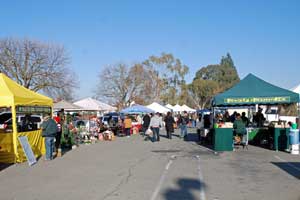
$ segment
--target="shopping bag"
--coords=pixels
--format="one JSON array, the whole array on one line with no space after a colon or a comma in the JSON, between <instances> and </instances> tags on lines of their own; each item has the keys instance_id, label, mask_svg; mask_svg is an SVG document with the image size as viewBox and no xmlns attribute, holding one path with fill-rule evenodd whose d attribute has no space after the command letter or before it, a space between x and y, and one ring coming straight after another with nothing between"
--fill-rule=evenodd
<instances>
[{"instance_id":1,"label":"shopping bag","mask_svg":"<svg viewBox=\"0 0 300 200\"><path fill-rule=\"evenodd\" d=\"M149 128L148 128L145 133L145 135L152 136L153 134L152 130Z\"/></svg>"}]
</instances>

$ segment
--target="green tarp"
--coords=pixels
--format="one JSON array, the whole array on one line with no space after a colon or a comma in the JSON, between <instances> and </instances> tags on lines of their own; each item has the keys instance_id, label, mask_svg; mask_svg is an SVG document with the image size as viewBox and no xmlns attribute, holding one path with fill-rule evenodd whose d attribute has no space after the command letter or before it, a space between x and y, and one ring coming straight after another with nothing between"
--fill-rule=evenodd
<instances>
[{"instance_id":1,"label":"green tarp","mask_svg":"<svg viewBox=\"0 0 300 200\"><path fill-rule=\"evenodd\" d=\"M273 85L257 77L252 74L249 74L242 80L233 87L226 91L214 97L213 102L213 106L225 106L246 105L263 104L267 105L268 104L286 104L295 103L299 102L299 94L290 91Z\"/></svg>"}]
</instances>

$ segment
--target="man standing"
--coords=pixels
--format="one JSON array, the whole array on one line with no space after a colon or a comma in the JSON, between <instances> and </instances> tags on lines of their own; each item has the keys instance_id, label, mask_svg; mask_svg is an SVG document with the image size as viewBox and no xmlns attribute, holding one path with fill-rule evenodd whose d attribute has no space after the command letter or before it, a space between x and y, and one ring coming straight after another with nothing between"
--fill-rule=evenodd
<instances>
[{"instance_id":1,"label":"man standing","mask_svg":"<svg viewBox=\"0 0 300 200\"><path fill-rule=\"evenodd\" d=\"M166 117L165 118L165 126L167 134L167 137L170 139L172 139L172 134L174 131L174 125L175 121L171 113L172 112L168 112Z\"/></svg>"},{"instance_id":2,"label":"man standing","mask_svg":"<svg viewBox=\"0 0 300 200\"><path fill-rule=\"evenodd\" d=\"M186 138L188 133L187 132L187 124L189 123L189 119L188 115L186 111L184 111L184 113L182 117L181 118L180 126L181 130L181 138Z\"/></svg>"},{"instance_id":3,"label":"man standing","mask_svg":"<svg viewBox=\"0 0 300 200\"><path fill-rule=\"evenodd\" d=\"M246 118L246 113L244 112L242 112L242 114L241 118L244 123L245 123L245 124L247 128L249 124L249 120L247 116Z\"/></svg>"},{"instance_id":4,"label":"man standing","mask_svg":"<svg viewBox=\"0 0 300 200\"><path fill-rule=\"evenodd\" d=\"M46 156L45 160L51 160L53 159L54 143L54 139L57 133L57 125L55 121L51 118L49 114L48 114L44 117L43 122L41 125L42 133L42 137L46 138L45 139L46 152Z\"/></svg>"},{"instance_id":5,"label":"man standing","mask_svg":"<svg viewBox=\"0 0 300 200\"><path fill-rule=\"evenodd\" d=\"M153 132L153 142L158 141L160 141L159 131L161 126L162 128L162 120L159 113L157 113L151 118L150 122L150 126Z\"/></svg>"},{"instance_id":6,"label":"man standing","mask_svg":"<svg viewBox=\"0 0 300 200\"><path fill-rule=\"evenodd\" d=\"M235 120L233 125L234 133L236 139L236 143L241 144L245 145L243 144L245 143L242 143L244 135L247 134L246 129L246 128L245 124L241 118L241 116L238 112L236 115L236 120Z\"/></svg>"},{"instance_id":7,"label":"man standing","mask_svg":"<svg viewBox=\"0 0 300 200\"><path fill-rule=\"evenodd\" d=\"M143 116L143 126L142 124L143 130L143 136L145 136L145 133L149 127L150 123L150 119L151 120L149 115L148 114L145 114L144 118Z\"/></svg>"}]
</instances>

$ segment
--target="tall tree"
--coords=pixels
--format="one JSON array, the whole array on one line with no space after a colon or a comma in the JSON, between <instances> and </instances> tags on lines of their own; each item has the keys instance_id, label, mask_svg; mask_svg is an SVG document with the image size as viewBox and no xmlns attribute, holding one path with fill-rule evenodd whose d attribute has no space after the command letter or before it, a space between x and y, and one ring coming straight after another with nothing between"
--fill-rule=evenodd
<instances>
[{"instance_id":1,"label":"tall tree","mask_svg":"<svg viewBox=\"0 0 300 200\"><path fill-rule=\"evenodd\" d=\"M196 75L193 81L189 86L190 92L193 97L195 103L201 108L208 107L212 97L219 93L224 91L228 89L234 85L240 80L235 66L233 61L229 53L221 59L220 64L214 65L209 65L200 69L200 70L196 72Z\"/></svg>"},{"instance_id":2,"label":"tall tree","mask_svg":"<svg viewBox=\"0 0 300 200\"><path fill-rule=\"evenodd\" d=\"M178 102L181 91L182 85L186 84L185 83L185 76L188 72L189 68L185 65L177 58L176 58L171 54L162 53L160 56L151 56L145 61L143 63L150 71L154 71L156 72L161 84L159 89L160 95L160 100L164 102L173 103L173 104Z\"/></svg>"},{"instance_id":3,"label":"tall tree","mask_svg":"<svg viewBox=\"0 0 300 200\"><path fill-rule=\"evenodd\" d=\"M66 53L65 49L61 46L52 44L48 44L37 41L25 39L14 39L8 38L0 40L0 70L21 85L34 91L41 91L56 99L71 99L73 95L73 91L76 86L77 82L75 78L75 74L67 66L70 60Z\"/></svg>"},{"instance_id":4,"label":"tall tree","mask_svg":"<svg viewBox=\"0 0 300 200\"><path fill-rule=\"evenodd\" d=\"M145 93L144 81L146 76L145 71L142 65L136 64L130 67L124 64L115 64L117 65L107 66L101 71L99 75L99 85L96 89L97 96L103 97L112 104L116 105L119 109L130 105L130 103L134 101L137 103L144 103L140 95Z\"/></svg>"},{"instance_id":5,"label":"tall tree","mask_svg":"<svg viewBox=\"0 0 300 200\"><path fill-rule=\"evenodd\" d=\"M201 68L200 70L196 72L196 75L194 79L212 80L218 82L220 89L219 93L220 92L224 91L236 84L236 83L240 81L236 68L231 57L229 53L224 57L222 57L220 64L216 65L209 65L206 67Z\"/></svg>"},{"instance_id":6,"label":"tall tree","mask_svg":"<svg viewBox=\"0 0 300 200\"><path fill-rule=\"evenodd\" d=\"M219 86L217 82L213 80L207 80L199 79L195 79L189 86L190 94L192 98L191 98L196 106L201 109L208 107L210 107L210 103L213 96L219 92Z\"/></svg>"}]
</instances>

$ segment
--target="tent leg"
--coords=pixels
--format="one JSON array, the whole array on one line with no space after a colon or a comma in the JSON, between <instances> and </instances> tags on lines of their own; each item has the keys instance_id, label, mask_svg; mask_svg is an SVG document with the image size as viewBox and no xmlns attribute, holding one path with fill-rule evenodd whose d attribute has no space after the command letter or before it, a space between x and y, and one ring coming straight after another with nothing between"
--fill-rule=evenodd
<instances>
[{"instance_id":1,"label":"tent leg","mask_svg":"<svg viewBox=\"0 0 300 200\"><path fill-rule=\"evenodd\" d=\"M17 124L16 119L17 119L16 114L16 109L14 104L12 107L12 117L13 133L13 147L15 158L15 164L18 160L19 162L19 157L17 147L17 141L18 143L17 138L18 140L17 135L17 126L16 122Z\"/></svg>"}]
</instances>

